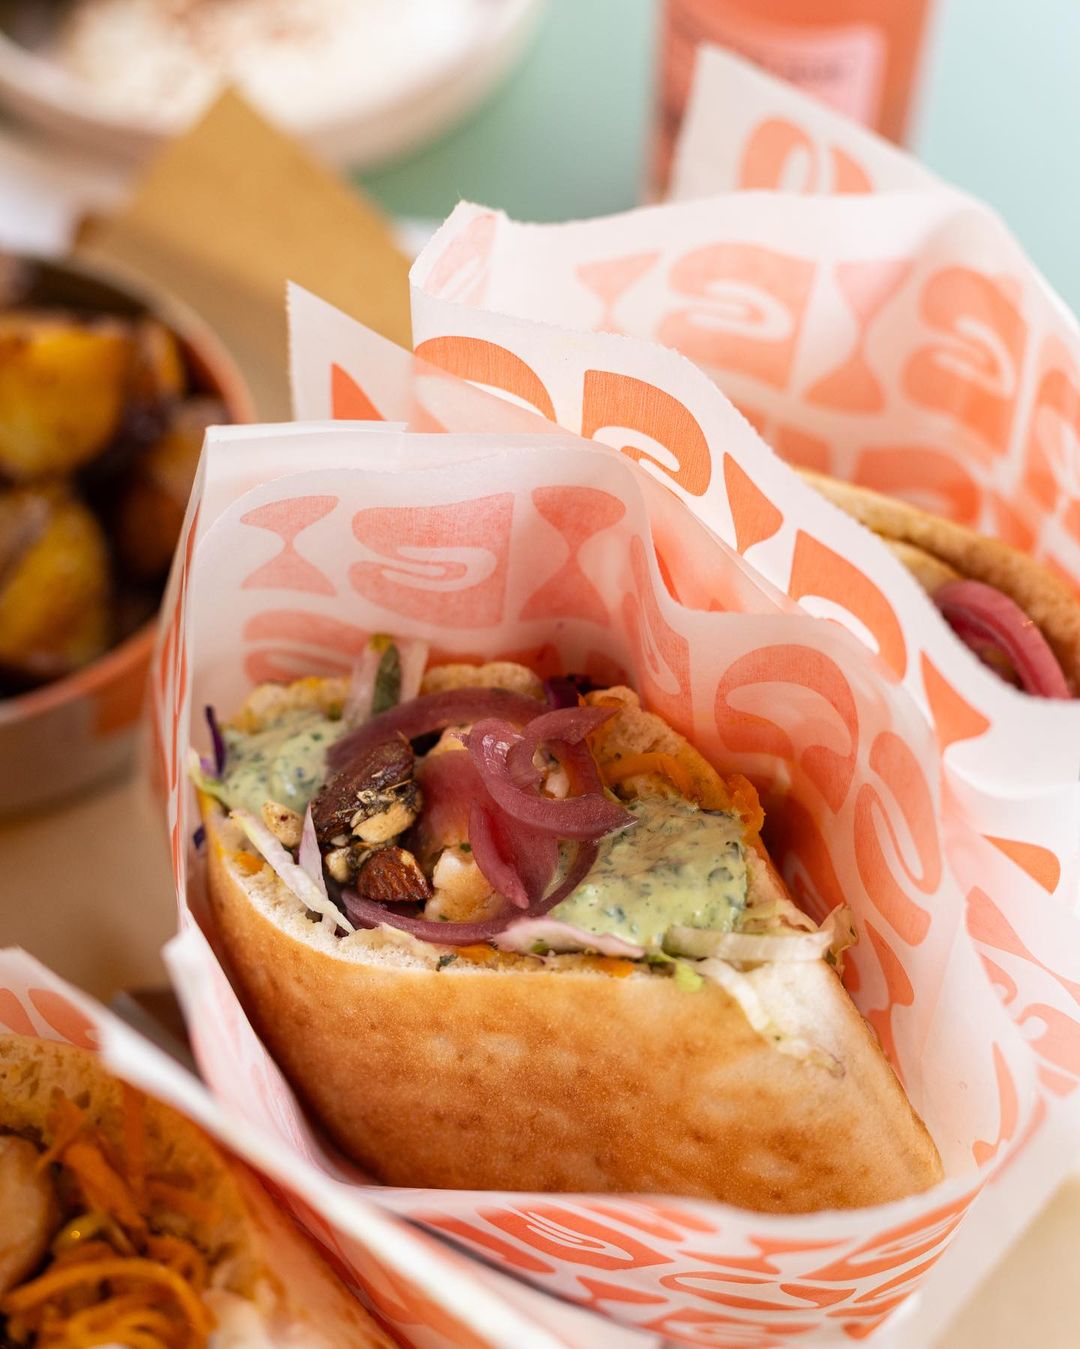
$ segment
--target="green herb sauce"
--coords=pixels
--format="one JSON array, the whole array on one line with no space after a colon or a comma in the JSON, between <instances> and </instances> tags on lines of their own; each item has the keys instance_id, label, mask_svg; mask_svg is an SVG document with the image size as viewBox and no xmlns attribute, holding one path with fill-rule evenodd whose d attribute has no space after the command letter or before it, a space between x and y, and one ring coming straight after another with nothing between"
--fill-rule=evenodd
<instances>
[{"instance_id":1,"label":"green herb sauce","mask_svg":"<svg viewBox=\"0 0 1080 1349\"><path fill-rule=\"evenodd\" d=\"M674 924L723 932L737 929L747 902L747 870L742 821L734 815L704 810L683 799L647 796L629 804L639 823L627 831L600 841L599 856L587 878L570 896L552 910L551 917L594 933L609 933L646 947L659 947L667 930Z\"/></svg>"},{"instance_id":2,"label":"green herb sauce","mask_svg":"<svg viewBox=\"0 0 1080 1349\"><path fill-rule=\"evenodd\" d=\"M272 800L302 813L323 782L326 774L325 757L328 747L344 733L346 726L342 720L331 720L315 709L305 708L287 711L269 727L253 734L246 734L230 729L225 730L227 752L225 770L217 795L230 809L243 808L257 816L266 800Z\"/></svg>"}]
</instances>

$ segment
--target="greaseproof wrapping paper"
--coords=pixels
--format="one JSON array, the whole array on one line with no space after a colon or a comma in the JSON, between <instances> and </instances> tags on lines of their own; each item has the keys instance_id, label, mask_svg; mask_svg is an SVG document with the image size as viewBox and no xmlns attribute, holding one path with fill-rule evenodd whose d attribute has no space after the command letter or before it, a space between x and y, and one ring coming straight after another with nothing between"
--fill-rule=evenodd
<instances>
[{"instance_id":1,"label":"greaseproof wrapping paper","mask_svg":"<svg viewBox=\"0 0 1080 1349\"><path fill-rule=\"evenodd\" d=\"M610 681L623 676L720 765L751 774L777 809L775 851L799 900L820 916L843 895L854 908L861 937L847 982L940 1146L950 1178L932 1193L873 1210L782 1218L671 1198L403 1190L355 1184L358 1203L374 1199L533 1285L646 1335L699 1344L845 1343L875 1333L881 1343L924 1343L1069 1166L1058 1131L1077 1128L1079 944L1067 910L1013 888L999 852L971 831L942 779L940 753L927 724L887 665L843 629L805 616L666 489L625 458L435 372L299 293L293 319L326 323L334 353L294 349L298 385L309 374L350 409L383 416L388 424L321 424L212 433L170 590L157 671L157 743L189 946L173 967L202 1071L231 1117L243 1117L311 1167L340 1179L350 1174L321 1144L251 1030L207 944L191 939L202 892L183 757L190 739L206 748L192 711L212 702L226 716L256 680L347 669L372 630L426 637L436 656L519 657L548 672L570 667ZM472 414L484 434L432 434ZM313 1219L332 1234L337 1212L317 1211Z\"/></svg>"},{"instance_id":2,"label":"greaseproof wrapping paper","mask_svg":"<svg viewBox=\"0 0 1080 1349\"><path fill-rule=\"evenodd\" d=\"M762 190L846 194L885 191L957 192L912 156L855 121L722 48L705 44L698 47L693 83L677 145L668 193L671 200L701 197L737 190Z\"/></svg>"},{"instance_id":3,"label":"greaseproof wrapping paper","mask_svg":"<svg viewBox=\"0 0 1080 1349\"><path fill-rule=\"evenodd\" d=\"M484 1271L384 1211L304 1160L301 1125L288 1146L253 1111L240 1117L170 1057L92 999L64 981L23 950L0 949L0 1030L64 1042L100 1053L108 1070L189 1117L221 1144L259 1171L276 1198L288 1205L318 1240L336 1270L403 1342L424 1349L482 1349L496 1345L528 1345L531 1349L588 1348L596 1332L594 1319L528 1295L506 1279ZM199 983L199 993L219 1016L199 1056L226 1053L235 1039L243 1040L243 1018L219 970ZM211 970L201 933L192 928L172 943L168 953L173 969ZM264 1064L267 1102L279 1091L273 1066ZM650 1340L627 1338L628 1349L649 1345Z\"/></svg>"},{"instance_id":4,"label":"greaseproof wrapping paper","mask_svg":"<svg viewBox=\"0 0 1080 1349\"><path fill-rule=\"evenodd\" d=\"M821 166L861 165L858 184L897 190L850 192L733 191L570 225L522 226L482 207L460 205L413 267L413 316L418 355L532 408L572 431L602 439L640 460L773 583L813 612L841 620L880 651L930 719L945 750L950 786L973 825L1043 889L1072 906L1080 902L1080 700L1048 703L1012 691L960 645L924 593L877 539L826 506L765 448L767 440L781 458L900 495L1028 550L1080 585L1080 336L1072 319L997 219L977 202L942 187L898 152L742 64L714 54L695 96L677 187L781 183L816 165L805 186L852 187L853 169L840 183ZM304 415L330 415L334 402L325 380L301 404Z\"/></svg>"},{"instance_id":5,"label":"greaseproof wrapping paper","mask_svg":"<svg viewBox=\"0 0 1080 1349\"><path fill-rule=\"evenodd\" d=\"M1047 465L1059 463L1064 486L1075 469L1060 409L1070 410L1068 382L1025 370L1057 399L1058 411L1026 397L1020 369L1002 367L1012 356L1063 353L1067 319L1041 288L1031 288L1028 318L1019 323L979 267L1019 273L1022 257L1000 225L977 207L930 194L839 197L733 193L569 226L522 226L477 206L460 206L413 267L416 352L453 373L510 392L572 430L614 441L645 460L697 509L728 519L722 535L787 593L862 630L903 677L953 748L949 762L976 781L1014 773L1018 782L1075 782L1080 768L1080 702L1050 705L1017 694L977 662L955 639L916 583L868 532L832 513L828 555L802 553L786 523L810 514L820 500L783 468L707 375L720 380L726 393L788 460L895 491L1025 547L1073 577L1080 575L1080 539L1070 531L1071 511L1080 535L1080 482L1060 504ZM755 529L737 536L730 499L733 460L755 488Z\"/></svg>"}]
</instances>

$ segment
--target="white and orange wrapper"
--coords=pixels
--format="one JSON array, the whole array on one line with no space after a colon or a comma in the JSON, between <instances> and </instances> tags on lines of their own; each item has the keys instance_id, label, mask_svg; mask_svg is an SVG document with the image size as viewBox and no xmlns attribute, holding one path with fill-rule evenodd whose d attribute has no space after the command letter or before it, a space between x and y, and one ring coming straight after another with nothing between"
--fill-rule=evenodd
<instances>
[{"instance_id":1,"label":"white and orange wrapper","mask_svg":"<svg viewBox=\"0 0 1080 1349\"><path fill-rule=\"evenodd\" d=\"M171 589L155 681L158 765L168 796L185 932L171 962L201 1069L225 1113L335 1183L335 1196L392 1210L558 1300L588 1308L637 1338L707 1344L840 1343L874 1334L880 1343L925 1343L1067 1170L1078 1125L1080 950L1075 918L972 828L945 781L941 750L927 721L887 662L841 626L812 618L722 539L723 521L687 504L630 456L581 438L409 356L301 292L293 293L297 385L337 392L342 408L385 419L212 432ZM513 656L547 673L583 669L599 680L627 679L717 764L753 776L780 826L773 850L801 904L820 917L843 897L852 905L861 940L848 967L847 983L940 1145L949 1179L931 1193L877 1209L782 1218L678 1198L406 1190L367 1185L313 1131L252 1030L191 914L200 911L203 884L191 834L198 823L182 760L207 702L226 715L257 680L346 670L373 631L424 637L437 657ZM824 548L834 522L816 504L789 523ZM332 1246L342 1212L306 1200L300 1210ZM735 438L726 479L757 500Z\"/></svg>"},{"instance_id":2,"label":"white and orange wrapper","mask_svg":"<svg viewBox=\"0 0 1080 1349\"><path fill-rule=\"evenodd\" d=\"M924 175L887 200L864 189L897 187L903 158L836 120L732 65L745 87L730 127L713 127L718 175L767 144L755 173L791 168L776 146L808 144L822 165L863 165L817 187L861 187L862 196L724 193L742 179L707 184L717 195L589 224L526 228L480 207L459 207L413 269L416 357L388 344L302 290L291 295L296 425L211 433L169 590L154 677L155 766L166 793L183 930L171 962L200 1066L224 1113L334 1190L307 1190L298 1208L340 1255L350 1202L403 1216L545 1295L530 1309L583 1307L606 1318L605 1342L729 1345L928 1344L1071 1166L1080 1124L1080 938L1076 909L1079 706L1023 698L980 667L885 548L804 486L777 454L886 487L903 448L927 504L1024 542L1075 577L1065 436L1071 375L1049 378L1047 361L1080 349L1059 306L992 217ZM183 757L191 741L204 750L203 704L226 716L261 679L347 671L372 631L427 639L436 658L501 656L629 683L720 766L755 779L776 827L772 850L799 902L818 918L844 898L860 933L844 979L940 1147L948 1178L932 1192L876 1209L780 1217L669 1197L404 1190L367 1184L319 1139L255 1035L193 917L202 912L202 881ZM711 103L699 88L686 135L700 137ZM754 128L787 118L787 141ZM683 150L676 185L692 183Z\"/></svg>"},{"instance_id":3,"label":"white and orange wrapper","mask_svg":"<svg viewBox=\"0 0 1080 1349\"><path fill-rule=\"evenodd\" d=\"M897 495L1021 547L1080 587L1080 333L1078 325L995 216L871 134L722 52L704 56L674 176L677 201L607 219L560 225L521 225L483 207L461 205L413 266L413 326L418 355L538 411L573 432L605 440L639 460L757 570L808 610L842 621L878 651L928 717L944 749L948 783L973 825L1043 889L1072 905L1080 892L1080 700L1052 702L1018 694L964 649L915 582L876 539L823 505L787 471L782 459ZM335 383L299 382L297 414L317 418L349 404L346 361ZM298 320L296 361L305 361L306 331Z\"/></svg>"}]
</instances>

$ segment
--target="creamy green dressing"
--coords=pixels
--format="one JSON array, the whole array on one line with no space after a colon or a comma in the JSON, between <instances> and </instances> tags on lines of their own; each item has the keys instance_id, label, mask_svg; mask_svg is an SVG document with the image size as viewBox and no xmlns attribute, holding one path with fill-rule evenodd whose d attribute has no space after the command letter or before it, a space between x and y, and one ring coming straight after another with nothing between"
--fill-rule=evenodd
<instances>
[{"instance_id":1,"label":"creamy green dressing","mask_svg":"<svg viewBox=\"0 0 1080 1349\"><path fill-rule=\"evenodd\" d=\"M646 947L659 947L668 928L677 925L727 932L737 928L747 902L747 867L741 819L730 814L703 810L684 799L646 796L628 804L639 823L623 833L601 840L597 861L583 883L570 896L552 910L551 917L593 933L613 934Z\"/></svg>"},{"instance_id":2,"label":"creamy green dressing","mask_svg":"<svg viewBox=\"0 0 1080 1349\"><path fill-rule=\"evenodd\" d=\"M348 729L342 720L331 720L315 709L302 708L285 712L272 726L250 735L227 728L224 733L227 747L226 770L216 793L230 809L242 808L258 815L266 800L272 800L302 813L326 777L325 755L328 747Z\"/></svg>"}]
</instances>

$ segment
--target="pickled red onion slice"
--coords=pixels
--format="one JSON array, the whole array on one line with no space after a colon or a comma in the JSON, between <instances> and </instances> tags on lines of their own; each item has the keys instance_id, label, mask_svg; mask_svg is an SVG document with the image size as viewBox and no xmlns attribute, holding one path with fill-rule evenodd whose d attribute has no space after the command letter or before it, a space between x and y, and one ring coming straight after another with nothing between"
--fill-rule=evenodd
<instances>
[{"instance_id":1,"label":"pickled red onion slice","mask_svg":"<svg viewBox=\"0 0 1080 1349\"><path fill-rule=\"evenodd\" d=\"M419 856L430 856L443 847L468 840L478 868L494 889L522 909L539 899L552 879L559 855L555 837L541 833L505 816L488 794L471 756L463 748L430 755L418 765L417 778L424 795L424 810L416 827Z\"/></svg>"},{"instance_id":2,"label":"pickled red onion slice","mask_svg":"<svg viewBox=\"0 0 1080 1349\"><path fill-rule=\"evenodd\" d=\"M488 942L512 924L524 918L541 917L569 896L585 878L596 860L598 850L594 842L584 842L579 845L571 867L559 885L524 912L509 903L500 914L481 922L465 923L443 922L412 917L392 910L374 901L362 898L351 890L343 890L342 897L348 918L359 927L372 928L383 925L404 931L422 940L443 945L460 946Z\"/></svg>"},{"instance_id":3,"label":"pickled red onion slice","mask_svg":"<svg viewBox=\"0 0 1080 1349\"><path fill-rule=\"evenodd\" d=\"M463 748L428 755L416 764L416 780L422 792L423 806L415 828L419 854L424 858L443 847L467 841L469 836L469 813L473 801L478 798L486 800L487 796L470 756Z\"/></svg>"},{"instance_id":4,"label":"pickled red onion slice","mask_svg":"<svg viewBox=\"0 0 1080 1349\"><path fill-rule=\"evenodd\" d=\"M467 747L484 785L494 801L507 815L523 824L562 839L595 839L635 824L634 814L597 791L587 791L583 794L560 799L546 797L518 784L507 760L510 749L520 741L517 731L505 721L491 718L478 721L467 738ZM571 715L587 709L568 709L561 713L552 713L547 716Z\"/></svg>"},{"instance_id":5,"label":"pickled red onion slice","mask_svg":"<svg viewBox=\"0 0 1080 1349\"><path fill-rule=\"evenodd\" d=\"M990 646L1001 651L1013 666L1024 690L1035 696L1068 700L1071 696L1065 675L1050 646L1037 626L1011 598L996 588L978 581L964 579L949 582L934 592L934 602L961 641L978 654L981 648Z\"/></svg>"},{"instance_id":6,"label":"pickled red onion slice","mask_svg":"<svg viewBox=\"0 0 1080 1349\"><path fill-rule=\"evenodd\" d=\"M443 730L450 726L470 724L482 718L497 717L520 727L546 711L545 704L534 698L504 690L488 688L461 688L421 696L378 715L337 740L327 752L327 764L331 771L339 771L361 752L400 733L410 740L431 732Z\"/></svg>"},{"instance_id":7,"label":"pickled red onion slice","mask_svg":"<svg viewBox=\"0 0 1080 1349\"><path fill-rule=\"evenodd\" d=\"M468 836L474 859L481 873L497 892L509 899L517 908L526 909L540 900L550 883L558 862L558 843L554 837L526 827L502 814L492 803L474 800L470 810Z\"/></svg>"}]
</instances>

